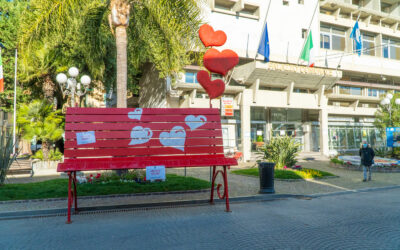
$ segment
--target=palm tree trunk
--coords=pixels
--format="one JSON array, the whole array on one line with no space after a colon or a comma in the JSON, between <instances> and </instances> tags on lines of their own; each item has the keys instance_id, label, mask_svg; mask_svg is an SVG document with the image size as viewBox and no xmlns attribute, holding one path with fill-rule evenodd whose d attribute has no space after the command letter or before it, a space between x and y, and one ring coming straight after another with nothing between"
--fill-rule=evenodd
<instances>
[{"instance_id":1,"label":"palm tree trunk","mask_svg":"<svg viewBox=\"0 0 400 250\"><path fill-rule=\"evenodd\" d=\"M42 142L42 146L43 160L46 161L49 159L50 145L51 144L47 141L43 140Z\"/></svg>"},{"instance_id":2,"label":"palm tree trunk","mask_svg":"<svg viewBox=\"0 0 400 250\"><path fill-rule=\"evenodd\" d=\"M115 35L116 35L117 62L117 108L127 108L127 35L126 26L121 25L116 27Z\"/></svg>"},{"instance_id":3,"label":"palm tree trunk","mask_svg":"<svg viewBox=\"0 0 400 250\"><path fill-rule=\"evenodd\" d=\"M50 102L48 103L53 103L54 99L55 89L55 85L53 81L50 76L51 75L46 75L44 79L43 85L42 86L42 90L44 94L45 99L46 99Z\"/></svg>"}]
</instances>

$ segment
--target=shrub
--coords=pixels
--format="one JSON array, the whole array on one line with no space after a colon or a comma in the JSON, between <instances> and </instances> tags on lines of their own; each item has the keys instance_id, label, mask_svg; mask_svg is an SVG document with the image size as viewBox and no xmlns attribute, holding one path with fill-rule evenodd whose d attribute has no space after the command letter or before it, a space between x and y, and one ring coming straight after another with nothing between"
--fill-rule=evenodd
<instances>
[{"instance_id":1,"label":"shrub","mask_svg":"<svg viewBox=\"0 0 400 250\"><path fill-rule=\"evenodd\" d=\"M385 147L377 147L379 148L375 148L374 151L376 156L383 157L392 156L393 152L389 148Z\"/></svg>"},{"instance_id":2,"label":"shrub","mask_svg":"<svg viewBox=\"0 0 400 250\"><path fill-rule=\"evenodd\" d=\"M340 160L337 158L334 158L330 159L331 162L335 164L338 164L343 165L344 163L344 161Z\"/></svg>"},{"instance_id":3,"label":"shrub","mask_svg":"<svg viewBox=\"0 0 400 250\"><path fill-rule=\"evenodd\" d=\"M264 158L268 161L274 162L277 169L281 169L285 166L290 167L294 166L296 163L296 157L301 148L301 144L297 142L291 137L286 136L284 137L280 137L272 138L269 142L265 147L264 152Z\"/></svg>"},{"instance_id":4,"label":"shrub","mask_svg":"<svg viewBox=\"0 0 400 250\"><path fill-rule=\"evenodd\" d=\"M64 155L60 152L58 148L54 149L56 150L50 150L49 155L49 156L48 160L53 161L58 161L62 160L62 156ZM35 159L39 159L43 161L44 159L42 149L41 149L37 151L31 158Z\"/></svg>"},{"instance_id":5,"label":"shrub","mask_svg":"<svg viewBox=\"0 0 400 250\"><path fill-rule=\"evenodd\" d=\"M7 173L13 161L16 159L17 153L13 154L13 140L12 136L10 132L8 132L6 128L0 127L0 186L4 183Z\"/></svg>"},{"instance_id":6,"label":"shrub","mask_svg":"<svg viewBox=\"0 0 400 250\"><path fill-rule=\"evenodd\" d=\"M263 141L263 136L262 135L258 135L257 138L257 142L263 142L264 140Z\"/></svg>"}]
</instances>

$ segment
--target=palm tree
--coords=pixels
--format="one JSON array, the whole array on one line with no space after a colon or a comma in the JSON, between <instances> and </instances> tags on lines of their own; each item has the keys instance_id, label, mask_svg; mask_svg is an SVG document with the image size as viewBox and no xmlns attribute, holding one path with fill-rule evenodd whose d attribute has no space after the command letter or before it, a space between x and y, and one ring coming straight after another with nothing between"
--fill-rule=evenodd
<instances>
[{"instance_id":1,"label":"palm tree","mask_svg":"<svg viewBox=\"0 0 400 250\"><path fill-rule=\"evenodd\" d=\"M17 122L18 126L22 129L22 135L24 139L28 139L30 140L36 137L36 139L42 141L42 148L43 156L44 160L48 160L51 144L61 138L64 130L60 127L63 121L60 110L53 111L53 105L46 100L36 100L29 104L24 104L20 107L18 111Z\"/></svg>"},{"instance_id":2,"label":"palm tree","mask_svg":"<svg viewBox=\"0 0 400 250\"><path fill-rule=\"evenodd\" d=\"M85 48L80 51L84 56L86 65L91 72L99 69L97 57L106 50L105 41L107 31L105 27L109 26L108 36L115 35L116 58L117 107L126 107L127 85L128 80L139 73L143 64L149 62L153 63L159 71L160 78L176 73L193 60L193 54L189 51L196 51L201 47L197 34L198 27L201 23L199 1L195 0L181 0L177 1L163 0L113 0L109 1L99 0L31 0L29 9L24 17L22 26L21 47L26 51L31 50L36 41L42 41L46 44L66 40L65 33L69 28L69 24L79 19L82 24L80 29L82 40L79 44L83 44ZM105 62L102 72L103 76L108 73L109 62Z\"/></svg>"}]
</instances>

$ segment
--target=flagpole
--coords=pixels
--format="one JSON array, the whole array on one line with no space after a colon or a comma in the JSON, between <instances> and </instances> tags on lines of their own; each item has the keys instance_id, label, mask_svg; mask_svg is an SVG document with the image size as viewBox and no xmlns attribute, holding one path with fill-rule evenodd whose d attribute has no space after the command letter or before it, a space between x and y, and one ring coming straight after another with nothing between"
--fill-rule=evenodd
<instances>
[{"instance_id":1,"label":"flagpole","mask_svg":"<svg viewBox=\"0 0 400 250\"><path fill-rule=\"evenodd\" d=\"M309 33L311 32L309 32L312 25L313 20L318 6L319 4L319 0L317 0L316 3L316 4L312 18L309 26L307 32L307 36L304 40L302 47L302 49L299 56L297 63L298 66L299 64L299 60L300 62L301 55L304 49L305 44L308 39Z\"/></svg>"},{"instance_id":2,"label":"flagpole","mask_svg":"<svg viewBox=\"0 0 400 250\"><path fill-rule=\"evenodd\" d=\"M269 11L272 0L270 0L267 10L266 15L264 19L264 22L262 31L259 41L258 46L259 46L263 37L263 34L265 29L267 18ZM257 50L255 56L254 60L256 60L258 54Z\"/></svg>"},{"instance_id":3,"label":"flagpole","mask_svg":"<svg viewBox=\"0 0 400 250\"><path fill-rule=\"evenodd\" d=\"M16 47L15 52L15 66L14 83L14 107L13 124L13 155L15 155L16 151L16 101L17 95L16 96L17 87L16 89L17 83L17 60L18 52Z\"/></svg>"}]
</instances>

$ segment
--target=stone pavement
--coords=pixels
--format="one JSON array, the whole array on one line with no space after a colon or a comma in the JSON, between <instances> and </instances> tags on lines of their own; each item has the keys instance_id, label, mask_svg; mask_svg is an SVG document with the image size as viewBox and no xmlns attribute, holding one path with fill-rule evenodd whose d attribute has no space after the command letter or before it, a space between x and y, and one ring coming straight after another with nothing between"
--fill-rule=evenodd
<instances>
[{"instance_id":1,"label":"stone pavement","mask_svg":"<svg viewBox=\"0 0 400 250\"><path fill-rule=\"evenodd\" d=\"M299 163L304 167L317 169L330 172L340 177L332 178L317 180L283 181L275 180L275 189L277 194L288 194L305 195L349 191L359 189L390 186L400 185L400 173L373 173L372 178L373 180L369 182L362 182L362 172L334 168L330 167L328 161L304 161ZM78 201L79 206L101 206L125 204L134 204L153 203L173 201L194 200L203 200L209 198L209 192L201 192L199 193L180 193L172 194L140 195L104 198L100 197L92 199L80 198ZM259 186L259 181L258 177L253 177L231 174L228 177L229 183L230 197L253 196L258 194ZM50 201L36 201L19 203L13 202L0 203L0 212L20 211L46 209L66 208L66 199L59 199ZM187 168L186 173L188 175L206 180L210 180L210 168ZM10 182L17 183L21 183L31 181L41 181L55 177L47 176L46 177L22 178L9 179ZM184 169L168 169L167 173L174 173L184 175ZM256 163L241 164L240 168L256 166ZM219 183L222 183L222 177L218 176ZM236 169L239 167L235 167L231 169Z\"/></svg>"},{"instance_id":2,"label":"stone pavement","mask_svg":"<svg viewBox=\"0 0 400 250\"><path fill-rule=\"evenodd\" d=\"M122 212L107 212L79 215L75 216L73 224L65 224L65 217L45 217L41 218L0 221L0 249L196 249L400 249L400 188L380 191L326 196L309 200L292 199L264 202L237 203L232 205L232 213L223 212L223 205L186 207L148 210L134 210Z\"/></svg>"}]
</instances>

